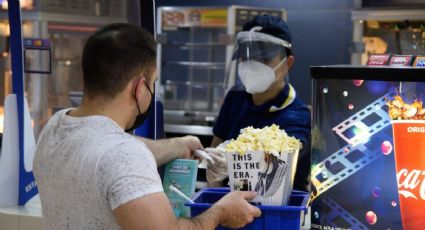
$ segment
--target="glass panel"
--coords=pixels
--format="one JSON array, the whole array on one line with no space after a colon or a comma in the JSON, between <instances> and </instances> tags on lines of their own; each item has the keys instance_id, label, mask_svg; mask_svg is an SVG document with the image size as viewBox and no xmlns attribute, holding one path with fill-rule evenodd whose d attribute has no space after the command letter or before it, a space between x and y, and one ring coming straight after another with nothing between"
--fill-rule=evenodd
<instances>
[{"instance_id":1,"label":"glass panel","mask_svg":"<svg viewBox=\"0 0 425 230\"><path fill-rule=\"evenodd\" d=\"M372 224L374 229L413 229L418 228L425 218L423 211L425 200L420 188L424 177L425 159L425 110L422 104L425 90L425 82L374 81L370 80L349 80L320 78L313 81L313 96L312 165L312 193L315 199L312 205L312 226L331 226L352 229L368 229ZM412 179L416 173L422 173L422 176ZM338 217L338 221L327 216ZM402 192L410 197L403 197Z\"/></svg>"},{"instance_id":2,"label":"glass panel","mask_svg":"<svg viewBox=\"0 0 425 230\"><path fill-rule=\"evenodd\" d=\"M367 58L369 54L381 54L385 53L413 55L423 55L425 52L425 20L387 21L369 20L365 22L363 42L365 43L365 52L362 56L361 64L366 64Z\"/></svg>"},{"instance_id":3,"label":"glass panel","mask_svg":"<svg viewBox=\"0 0 425 230\"><path fill-rule=\"evenodd\" d=\"M28 49L24 49L24 71L28 73L32 72L33 73L41 73L50 74L51 72L51 59L50 61L51 54L50 50L42 50Z\"/></svg>"},{"instance_id":4,"label":"glass panel","mask_svg":"<svg viewBox=\"0 0 425 230\"><path fill-rule=\"evenodd\" d=\"M48 12L54 15L47 20L24 20L22 24L23 38L33 38L50 39L52 47L51 54L51 74L47 75L32 73L25 74L25 92L34 126L36 138L41 129L53 113L61 109L77 105L75 95L80 96L83 89L81 58L84 45L88 37L100 26L114 22L127 22L126 1L121 0L99 1L80 0L76 1L65 1L49 0L41 3L44 7L34 9L32 13ZM10 56L7 43L9 34L8 20L4 19L0 21L0 70L0 114L4 103L5 95L10 94L12 86ZM46 70L48 62L42 61L47 58L45 53L35 54L33 50L26 50L28 68L35 70ZM140 12L136 15L133 10L131 18L140 20ZM78 92L72 96L74 104L71 104L70 92ZM27 11L21 11L24 19Z\"/></svg>"},{"instance_id":5,"label":"glass panel","mask_svg":"<svg viewBox=\"0 0 425 230\"><path fill-rule=\"evenodd\" d=\"M164 86L165 90L164 101L166 110L183 110L193 112L200 111L218 113L219 107L217 104L224 96L224 91L219 89L224 81L225 71L225 62L226 46L219 43L219 35L226 33L225 29L211 28L194 28L180 28L175 31L167 31L167 43L162 46L161 63L161 82Z\"/></svg>"}]
</instances>

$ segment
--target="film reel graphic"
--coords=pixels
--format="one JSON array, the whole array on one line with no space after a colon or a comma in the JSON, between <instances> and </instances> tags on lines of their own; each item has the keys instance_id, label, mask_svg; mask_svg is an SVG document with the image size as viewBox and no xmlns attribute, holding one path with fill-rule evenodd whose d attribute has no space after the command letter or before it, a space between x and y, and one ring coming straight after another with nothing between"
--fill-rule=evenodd
<instances>
[{"instance_id":1,"label":"film reel graphic","mask_svg":"<svg viewBox=\"0 0 425 230\"><path fill-rule=\"evenodd\" d=\"M323 206L323 210L328 210L323 214L325 219L326 223L334 227L339 226L349 226L349 229L364 230L370 229L355 218L347 211L338 204L335 201L328 197L324 197L322 198L321 199L321 206ZM341 228L345 229L344 227Z\"/></svg>"},{"instance_id":2,"label":"film reel graphic","mask_svg":"<svg viewBox=\"0 0 425 230\"><path fill-rule=\"evenodd\" d=\"M338 184L366 166L382 156L380 147L383 140L391 139L391 121L385 108L386 104L386 98L392 98L396 95L393 91L379 98L367 106L336 126L332 129L337 135L347 142L347 144L326 158L321 162L313 167L311 172L312 192L311 199L312 201L325 192Z\"/></svg>"},{"instance_id":3,"label":"film reel graphic","mask_svg":"<svg viewBox=\"0 0 425 230\"><path fill-rule=\"evenodd\" d=\"M331 188L335 186L360 170L382 156L381 143L392 138L391 121L385 108L387 98L392 98L396 95L393 91L379 98L367 106L339 124L332 129L340 138L344 140L347 144L326 158L321 162L313 167L311 175L312 189L311 202L319 196ZM369 229L329 197L322 197L321 204L327 207L323 209L327 210L325 219L326 223L334 227L343 225L350 226L349 229L357 229L364 230Z\"/></svg>"}]
</instances>

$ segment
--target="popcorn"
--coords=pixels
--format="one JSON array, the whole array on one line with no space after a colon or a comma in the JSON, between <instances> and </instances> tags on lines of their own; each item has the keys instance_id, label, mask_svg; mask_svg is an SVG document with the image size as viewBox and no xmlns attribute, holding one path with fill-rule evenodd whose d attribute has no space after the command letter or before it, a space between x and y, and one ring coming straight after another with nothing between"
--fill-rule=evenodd
<instances>
[{"instance_id":1,"label":"popcorn","mask_svg":"<svg viewBox=\"0 0 425 230\"><path fill-rule=\"evenodd\" d=\"M416 99L412 104L405 103L401 96L397 95L398 96L395 96L393 100L386 99L386 103L388 107L388 109L389 115L392 120L425 120L425 108L423 108L423 106L422 101Z\"/></svg>"},{"instance_id":2,"label":"popcorn","mask_svg":"<svg viewBox=\"0 0 425 230\"><path fill-rule=\"evenodd\" d=\"M297 139L293 137L288 136L284 130L279 129L278 125L273 124L272 126L268 126L261 129L257 129L250 126L241 130L241 134L237 138L236 140L232 139L228 143L225 147L225 151L229 153L236 152L242 155L250 151L263 151L266 153L279 157L281 153L286 153L298 151L302 148L302 143Z\"/></svg>"}]
</instances>

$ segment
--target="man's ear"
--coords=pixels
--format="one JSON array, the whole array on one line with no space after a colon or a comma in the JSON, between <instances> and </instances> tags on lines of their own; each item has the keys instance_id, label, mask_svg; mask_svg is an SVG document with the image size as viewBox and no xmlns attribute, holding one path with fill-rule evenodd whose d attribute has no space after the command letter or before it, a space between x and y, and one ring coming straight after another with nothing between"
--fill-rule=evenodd
<instances>
[{"instance_id":1,"label":"man's ear","mask_svg":"<svg viewBox=\"0 0 425 230\"><path fill-rule=\"evenodd\" d=\"M287 64L289 71L291 69L295 61L295 60L294 56L291 55L287 57Z\"/></svg>"},{"instance_id":2,"label":"man's ear","mask_svg":"<svg viewBox=\"0 0 425 230\"><path fill-rule=\"evenodd\" d=\"M145 77L140 77L142 78L137 78L132 81L131 83L132 87L131 86L132 90L131 92L133 96L135 96L141 94L140 90L144 89L143 88L143 84L144 84Z\"/></svg>"}]
</instances>

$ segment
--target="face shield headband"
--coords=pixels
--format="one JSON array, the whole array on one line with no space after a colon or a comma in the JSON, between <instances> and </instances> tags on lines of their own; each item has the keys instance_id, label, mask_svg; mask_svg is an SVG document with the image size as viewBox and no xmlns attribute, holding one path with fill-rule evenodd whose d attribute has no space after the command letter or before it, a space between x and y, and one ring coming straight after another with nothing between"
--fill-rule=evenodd
<instances>
[{"instance_id":1,"label":"face shield headband","mask_svg":"<svg viewBox=\"0 0 425 230\"><path fill-rule=\"evenodd\" d=\"M291 48L291 44L284 40L256 31L261 29L261 27L255 27L249 31L240 32L237 36L237 41L231 62L228 67L226 75L225 86L226 90L234 89L245 90L252 94L264 92L270 85L274 83L278 76L276 76L276 71L279 67L288 70L287 66L286 49Z\"/></svg>"}]
</instances>

